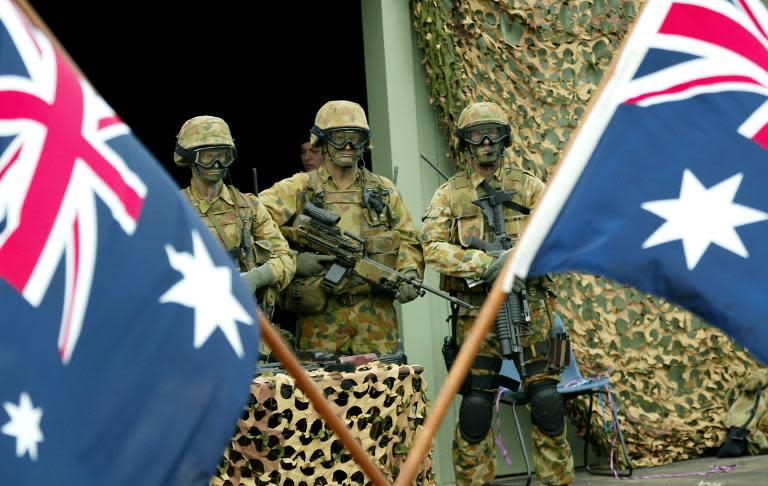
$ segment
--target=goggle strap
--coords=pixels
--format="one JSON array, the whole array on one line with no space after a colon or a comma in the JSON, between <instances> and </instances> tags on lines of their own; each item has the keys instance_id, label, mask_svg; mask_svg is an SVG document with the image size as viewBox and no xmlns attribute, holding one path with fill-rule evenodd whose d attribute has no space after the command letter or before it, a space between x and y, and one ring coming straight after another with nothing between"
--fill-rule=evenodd
<instances>
[{"instance_id":1,"label":"goggle strap","mask_svg":"<svg viewBox=\"0 0 768 486\"><path fill-rule=\"evenodd\" d=\"M197 157L195 151L187 149L183 147L177 143L175 149L175 153L181 157L189 161L194 163Z\"/></svg>"}]
</instances>

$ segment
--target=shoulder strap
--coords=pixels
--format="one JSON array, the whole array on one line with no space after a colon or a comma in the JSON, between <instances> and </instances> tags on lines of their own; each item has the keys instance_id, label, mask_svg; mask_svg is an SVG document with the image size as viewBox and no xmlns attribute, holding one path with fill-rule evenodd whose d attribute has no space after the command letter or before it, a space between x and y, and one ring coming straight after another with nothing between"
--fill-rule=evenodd
<instances>
[{"instance_id":1,"label":"shoulder strap","mask_svg":"<svg viewBox=\"0 0 768 486\"><path fill-rule=\"evenodd\" d=\"M303 205L310 201L317 203L317 198L322 199L323 189L323 182L320 177L319 170L313 170L308 173L309 181L302 203L302 208L297 208L300 213L303 209Z\"/></svg>"},{"instance_id":2,"label":"shoulder strap","mask_svg":"<svg viewBox=\"0 0 768 486\"><path fill-rule=\"evenodd\" d=\"M525 215L530 215L530 209L511 200L511 197L514 193L514 191L505 191L492 188L486 180L481 181L481 187L487 195L492 197L496 204L501 203L503 207L507 207Z\"/></svg>"}]
</instances>

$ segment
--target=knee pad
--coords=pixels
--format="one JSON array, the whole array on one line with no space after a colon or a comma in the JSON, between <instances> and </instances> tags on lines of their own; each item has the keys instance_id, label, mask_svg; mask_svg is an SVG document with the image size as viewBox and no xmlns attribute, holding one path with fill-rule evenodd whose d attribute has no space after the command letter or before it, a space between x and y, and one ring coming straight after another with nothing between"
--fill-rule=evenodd
<instances>
[{"instance_id":1,"label":"knee pad","mask_svg":"<svg viewBox=\"0 0 768 486\"><path fill-rule=\"evenodd\" d=\"M564 402L562 396L556 388L558 382L551 380L540 381L529 386L527 392L531 407L531 418L533 423L545 434L553 437L559 435L564 429L565 424L564 417Z\"/></svg>"},{"instance_id":2,"label":"knee pad","mask_svg":"<svg viewBox=\"0 0 768 486\"><path fill-rule=\"evenodd\" d=\"M459 430L462 436L468 443L473 444L481 442L488 432L491 426L492 421L493 395L489 392L478 390L472 390L463 397L459 414Z\"/></svg>"}]
</instances>

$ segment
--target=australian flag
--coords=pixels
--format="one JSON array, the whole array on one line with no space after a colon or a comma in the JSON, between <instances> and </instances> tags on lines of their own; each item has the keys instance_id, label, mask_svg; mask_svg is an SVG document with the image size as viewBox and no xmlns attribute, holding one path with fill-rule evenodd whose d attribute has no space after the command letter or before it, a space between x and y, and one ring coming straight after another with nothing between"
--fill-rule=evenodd
<instances>
[{"instance_id":1,"label":"australian flag","mask_svg":"<svg viewBox=\"0 0 768 486\"><path fill-rule=\"evenodd\" d=\"M725 331L764 362L768 364L768 35L768 14L759 0L649 0L643 11L575 137L516 251L512 269L519 275L540 275L547 272L578 271L606 276L679 303Z\"/></svg>"},{"instance_id":2,"label":"australian flag","mask_svg":"<svg viewBox=\"0 0 768 486\"><path fill-rule=\"evenodd\" d=\"M161 168L120 119L45 36L9 0L0 0L0 485L126 485L208 484L246 401L258 350L259 332L252 298L228 258Z\"/></svg>"}]
</instances>

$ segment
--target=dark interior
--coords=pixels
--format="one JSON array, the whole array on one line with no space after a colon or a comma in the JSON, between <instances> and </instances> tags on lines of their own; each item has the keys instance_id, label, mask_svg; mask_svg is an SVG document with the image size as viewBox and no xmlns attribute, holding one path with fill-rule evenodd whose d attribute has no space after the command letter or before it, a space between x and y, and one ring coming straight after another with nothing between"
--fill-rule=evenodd
<instances>
[{"instance_id":1,"label":"dark interior","mask_svg":"<svg viewBox=\"0 0 768 486\"><path fill-rule=\"evenodd\" d=\"M307 138L318 108L330 99L349 99L367 108L360 0L329 2L297 2L288 11L275 3L221 1L213 3L171 2L162 5L141 0L124 4L108 2L64 2L32 0L33 7L102 96L165 167L182 188L189 184L189 170L176 167L172 160L176 134L185 120L200 114L217 115L228 121L240 155L230 170L231 182L245 192L253 191L252 167L257 167L260 190L301 170L299 147Z\"/></svg>"}]
</instances>

